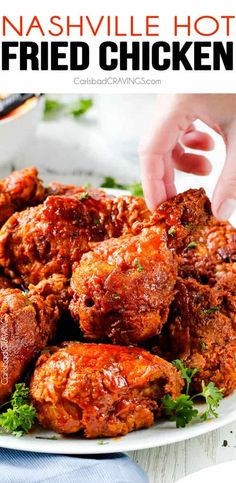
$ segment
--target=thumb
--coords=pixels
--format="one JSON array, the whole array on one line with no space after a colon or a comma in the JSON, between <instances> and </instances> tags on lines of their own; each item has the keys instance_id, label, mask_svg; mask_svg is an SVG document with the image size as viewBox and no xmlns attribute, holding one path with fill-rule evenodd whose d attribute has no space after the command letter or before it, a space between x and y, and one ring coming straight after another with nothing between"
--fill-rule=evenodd
<instances>
[{"instance_id":1,"label":"thumb","mask_svg":"<svg viewBox=\"0 0 236 483\"><path fill-rule=\"evenodd\" d=\"M220 220L228 220L232 214L236 211L236 121L231 127L228 133L226 133L226 160L221 174L219 178L213 195L212 206L213 214Z\"/></svg>"}]
</instances>

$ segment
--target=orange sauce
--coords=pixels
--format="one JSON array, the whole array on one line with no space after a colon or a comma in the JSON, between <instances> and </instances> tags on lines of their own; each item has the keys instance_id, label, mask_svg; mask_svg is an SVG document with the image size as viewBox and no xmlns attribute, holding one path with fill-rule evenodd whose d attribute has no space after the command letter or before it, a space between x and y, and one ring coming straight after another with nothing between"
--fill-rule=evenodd
<instances>
[{"instance_id":1,"label":"orange sauce","mask_svg":"<svg viewBox=\"0 0 236 483\"><path fill-rule=\"evenodd\" d=\"M29 99L22 105L13 110L8 114L7 114L0 119L0 121L17 115L18 116L22 114L27 110L31 109L37 101L38 100L34 97L30 99ZM10 94L0 94L0 100L5 98L5 97Z\"/></svg>"}]
</instances>

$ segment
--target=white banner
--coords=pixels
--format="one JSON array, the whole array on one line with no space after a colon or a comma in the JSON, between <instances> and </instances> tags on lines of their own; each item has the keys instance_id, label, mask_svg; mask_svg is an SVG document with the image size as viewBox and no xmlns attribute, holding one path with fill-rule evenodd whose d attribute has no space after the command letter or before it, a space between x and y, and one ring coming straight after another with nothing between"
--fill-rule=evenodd
<instances>
[{"instance_id":1,"label":"white banner","mask_svg":"<svg viewBox=\"0 0 236 483\"><path fill-rule=\"evenodd\" d=\"M216 2L212 0L193 2L183 0L179 2L168 0L160 2L152 0L142 3L132 0L125 2L112 2L108 0L79 2L69 0L61 5L58 1L52 0L48 3L34 4L28 1L17 2L9 1L1 8L0 19L0 91L5 92L17 92L94 93L98 92L111 93L201 92L235 92L236 5L233 1Z\"/></svg>"}]
</instances>

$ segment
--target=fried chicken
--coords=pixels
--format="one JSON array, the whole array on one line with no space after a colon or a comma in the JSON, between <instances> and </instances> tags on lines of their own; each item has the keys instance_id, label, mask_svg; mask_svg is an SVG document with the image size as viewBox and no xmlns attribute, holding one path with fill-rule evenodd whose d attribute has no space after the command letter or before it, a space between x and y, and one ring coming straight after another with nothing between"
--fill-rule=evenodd
<instances>
[{"instance_id":1,"label":"fried chicken","mask_svg":"<svg viewBox=\"0 0 236 483\"><path fill-rule=\"evenodd\" d=\"M82 430L87 438L124 435L133 430L150 427L154 421L154 414L157 418L161 412L161 399L165 394L169 394L174 398L178 397L183 385L182 380L174 367L167 362L139 348L92 344L71 343L51 354L46 353L39 358L31 382L30 390L32 402L37 410L39 422L45 427L61 433L73 433Z\"/></svg>"},{"instance_id":2,"label":"fried chicken","mask_svg":"<svg viewBox=\"0 0 236 483\"><path fill-rule=\"evenodd\" d=\"M236 274L221 272L214 287L203 285L193 279L179 279L176 288L177 292L170 311L169 319L159 339L159 346L153 351L170 360L182 359L187 367L197 367L198 371L194 378L194 387L197 392L201 389L201 380L204 380L206 384L212 381L220 388L224 388L224 395L230 394L236 387Z\"/></svg>"},{"instance_id":3,"label":"fried chicken","mask_svg":"<svg viewBox=\"0 0 236 483\"><path fill-rule=\"evenodd\" d=\"M212 218L209 224L204 227L196 238L196 245L190 250L186 250L183 254L181 261L179 272L182 277L192 277L205 284L207 283L213 285L217 280L217 276L222 272L231 272L236 274L236 230L230 223L222 222Z\"/></svg>"},{"instance_id":4,"label":"fried chicken","mask_svg":"<svg viewBox=\"0 0 236 483\"><path fill-rule=\"evenodd\" d=\"M0 288L0 402L4 401L10 395L14 388L14 386L22 376L29 363L34 359L39 351L44 348L54 335L56 327L56 323L65 306L67 297L66 280L62 275L55 275L50 279L42 282L37 286L31 286L28 294L16 288Z\"/></svg>"},{"instance_id":5,"label":"fried chicken","mask_svg":"<svg viewBox=\"0 0 236 483\"><path fill-rule=\"evenodd\" d=\"M127 344L132 343L137 344L159 333L168 316L169 307L174 295L174 287L177 276L177 258L174 252L181 253L201 225L211 217L209 202L203 190L190 190L185 193L176 197L160 206L151 218L135 225L136 236L130 235L102 242L94 247L92 252L83 255L81 261L74 266L71 282L71 286L73 299L70 305L71 313L74 319L78 320L86 338L96 340L109 338L115 343Z\"/></svg>"},{"instance_id":6,"label":"fried chicken","mask_svg":"<svg viewBox=\"0 0 236 483\"><path fill-rule=\"evenodd\" d=\"M72 317L80 323L80 327L86 338L96 340L109 338L115 343L122 343L127 344L140 342L157 334L167 319L170 303L174 295L174 287L177 276L177 261L175 256L166 246L166 231L156 226L149 229L144 229L140 234L135 236L127 235L119 238L105 241L96 245L93 251L84 254L80 262L74 266L71 282L71 289L73 297L70 306Z\"/></svg>"},{"instance_id":7,"label":"fried chicken","mask_svg":"<svg viewBox=\"0 0 236 483\"><path fill-rule=\"evenodd\" d=\"M82 254L90 249L89 245L90 241L96 242L113 236L118 237L123 233L132 231L132 227L137 219L144 219L149 213L143 200L130 197L118 199L108 197L101 191L96 190L89 193L85 191L78 196L49 196L42 205L28 209L20 213L15 213L2 228L0 232L0 264L6 273L18 283L23 283L26 287L30 283L37 283L44 278L48 277L54 273L60 273L69 278L73 262L80 260Z\"/></svg>"},{"instance_id":8,"label":"fried chicken","mask_svg":"<svg viewBox=\"0 0 236 483\"><path fill-rule=\"evenodd\" d=\"M149 219L148 219L141 224L136 224L137 230L143 227L158 226L162 226L165 228L168 238L168 247L174 250L177 254L181 255L191 241L197 238L202 229L212 221L212 215L210 202L204 190L205 189L191 189L187 191L179 194L167 201L161 204Z\"/></svg>"},{"instance_id":9,"label":"fried chicken","mask_svg":"<svg viewBox=\"0 0 236 483\"><path fill-rule=\"evenodd\" d=\"M0 226L2 226L5 222L14 212L22 210L29 206L37 205L38 203L42 202L45 197L45 191L41 181L38 177L38 172L36 168L32 167L33 168L27 168L17 171L12 172L9 176L0 181Z\"/></svg>"}]
</instances>

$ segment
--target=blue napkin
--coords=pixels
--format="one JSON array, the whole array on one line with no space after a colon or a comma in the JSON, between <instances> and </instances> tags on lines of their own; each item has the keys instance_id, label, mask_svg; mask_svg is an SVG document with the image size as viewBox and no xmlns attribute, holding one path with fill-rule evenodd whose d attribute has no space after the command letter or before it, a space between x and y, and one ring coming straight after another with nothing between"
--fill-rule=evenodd
<instances>
[{"instance_id":1,"label":"blue napkin","mask_svg":"<svg viewBox=\"0 0 236 483\"><path fill-rule=\"evenodd\" d=\"M68 456L25 452L0 448L0 479L1 483L37 483L41 482L46 483L107 483L148 483L148 478L142 469L127 456L122 453L105 455L92 455L88 457L78 456Z\"/></svg>"}]
</instances>

